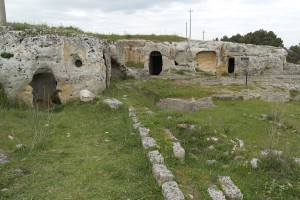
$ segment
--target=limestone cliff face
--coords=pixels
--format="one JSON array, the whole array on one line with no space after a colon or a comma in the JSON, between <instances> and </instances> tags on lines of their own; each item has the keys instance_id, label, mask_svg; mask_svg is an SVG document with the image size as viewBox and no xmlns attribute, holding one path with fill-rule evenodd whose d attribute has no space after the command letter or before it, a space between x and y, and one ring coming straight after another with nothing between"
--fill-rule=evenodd
<instances>
[{"instance_id":1,"label":"limestone cliff face","mask_svg":"<svg viewBox=\"0 0 300 200\"><path fill-rule=\"evenodd\" d=\"M22 102L38 105L47 104L50 108L52 104L60 103L79 98L79 91L86 89L97 95L109 86L112 66L114 72L123 73L134 76L149 75L158 75L171 69L196 71L200 70L213 74L233 73L238 76L244 74L246 70L251 74L283 74L287 70L292 71L295 67L286 64L287 53L285 49L268 46L262 46L216 41L167 42L157 43L151 41L141 40L119 40L109 45L106 41L85 35L75 34L71 36L60 36L54 33L40 32L34 30L14 31L9 27L0 27L0 82L9 98L17 99ZM138 70L127 66L131 62L137 63L144 68Z\"/></svg>"},{"instance_id":2,"label":"limestone cliff face","mask_svg":"<svg viewBox=\"0 0 300 200\"><path fill-rule=\"evenodd\" d=\"M41 33L34 30L22 31L12 31L10 27L0 27L0 82L4 88L5 92L9 98L14 98L26 103L32 103L34 99L34 93L39 91L41 97L41 91L48 92L50 96L55 92L62 102L72 99L79 98L79 94L80 90L87 89L93 93L98 94L108 87L109 83L111 66L110 65L110 50L108 45L104 40L100 40L86 35L61 36L51 33ZM53 79L47 79L46 76L39 76L42 74L52 74ZM40 87L34 87L35 82L39 83ZM9 58L4 55L8 53L12 54ZM38 88L37 91L33 91L33 88Z\"/></svg>"},{"instance_id":3,"label":"limestone cliff face","mask_svg":"<svg viewBox=\"0 0 300 200\"><path fill-rule=\"evenodd\" d=\"M250 74L271 73L281 73L286 63L286 59L287 53L285 49L268 46L262 46L247 44L241 44L217 41L198 41L165 43L155 43L151 41L137 40L120 40L111 45L112 53L113 57L119 64L124 65L129 61L144 63L144 69L146 72L151 71L151 58L151 52L160 52L162 59L162 71L166 71L169 69L175 69L198 70L209 72L214 74L228 72L238 74L236 75L243 74L246 69Z\"/></svg>"}]
</instances>

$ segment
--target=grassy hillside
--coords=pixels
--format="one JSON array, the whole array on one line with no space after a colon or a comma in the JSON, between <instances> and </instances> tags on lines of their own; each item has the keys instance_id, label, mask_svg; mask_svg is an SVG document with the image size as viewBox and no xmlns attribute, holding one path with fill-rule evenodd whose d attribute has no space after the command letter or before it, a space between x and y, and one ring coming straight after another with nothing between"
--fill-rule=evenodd
<instances>
[{"instance_id":1,"label":"grassy hillside","mask_svg":"<svg viewBox=\"0 0 300 200\"><path fill-rule=\"evenodd\" d=\"M114 41L122 39L135 39L150 40L156 42L177 42L184 41L187 39L176 35L157 35L153 34L149 35L133 34L134 35L128 34L123 35L117 34L105 34L97 33L85 32L78 28L73 26L60 26L56 27L52 26L48 26L47 24L36 24L36 25L25 23L6 23L7 26L11 26L15 30L24 31L22 30L29 29L35 29L39 31L48 31L55 32L61 35L66 35L75 33L86 34L99 38L104 39L106 39L110 41Z\"/></svg>"},{"instance_id":2,"label":"grassy hillside","mask_svg":"<svg viewBox=\"0 0 300 200\"><path fill-rule=\"evenodd\" d=\"M209 199L207 189L211 185L218 185L218 176L230 176L234 182L241 190L244 195L244 199L297 199L300 195L300 167L293 162L292 157L300 157L300 149L299 145L300 135L300 102L294 102L282 104L265 102L258 100L244 101L240 100L232 101L214 100L217 107L213 108L202 109L193 113L187 113L160 109L155 104L160 98L171 97L189 98L193 97L198 98L209 96L219 91L222 86L216 87L203 87L198 84L188 84L177 81L163 80L156 79L147 81L127 80L113 82L110 90L105 92L100 100L86 104L79 102L74 102L64 105L63 109L48 113L34 110L30 108L9 107L4 99L0 111L1 120L0 125L0 153L4 153L9 156L11 162L0 166L0 199L158 199L162 199L160 188L156 185L151 173L151 167L141 146L139 137L132 127L132 122L128 115L128 106L136 107L138 117L145 126L151 129L150 135L156 139L167 166L171 170L185 195L187 200L191 194L195 199ZM164 133L164 129L168 129L179 139L187 154L184 164L174 159L171 142ZM124 102L124 106L116 110L111 110L100 101L105 97L114 97ZM273 156L262 158L260 152L266 149L283 150L283 155L278 158ZM243 140L246 148L232 152L233 145L232 141L238 139ZM261 160L258 170L245 163L255 157ZM185 129L177 126L182 123L196 125L196 129ZM214 159L218 162L212 165L207 165L205 161ZM209 136L218 138L218 142L208 141ZM17 144L23 144L27 146L20 149L15 148ZM237 86L229 86L225 88L235 90ZM262 119L262 114L267 117ZM214 149L209 149L212 144Z\"/></svg>"}]
</instances>

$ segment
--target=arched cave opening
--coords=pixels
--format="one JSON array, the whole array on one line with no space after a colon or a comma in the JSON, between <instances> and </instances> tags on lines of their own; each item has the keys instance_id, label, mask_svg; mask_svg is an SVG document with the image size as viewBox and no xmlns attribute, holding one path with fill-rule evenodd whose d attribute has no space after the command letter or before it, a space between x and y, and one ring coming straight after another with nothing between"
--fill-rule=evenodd
<instances>
[{"instance_id":1,"label":"arched cave opening","mask_svg":"<svg viewBox=\"0 0 300 200\"><path fill-rule=\"evenodd\" d=\"M234 73L235 69L235 59L233 58L229 58L228 63L228 73Z\"/></svg>"},{"instance_id":2,"label":"arched cave opening","mask_svg":"<svg viewBox=\"0 0 300 200\"><path fill-rule=\"evenodd\" d=\"M149 62L149 71L150 75L159 75L161 73L162 69L163 62L162 59L162 54L158 51L152 51L150 55Z\"/></svg>"},{"instance_id":3,"label":"arched cave opening","mask_svg":"<svg viewBox=\"0 0 300 200\"><path fill-rule=\"evenodd\" d=\"M61 101L58 94L61 91L56 89L57 83L57 82L54 76L51 72L48 71L40 73L37 73L34 75L32 80L29 85L32 87L33 91L32 90L33 100L33 105L37 108L46 109L50 109L54 108L55 105L60 105Z\"/></svg>"}]
</instances>

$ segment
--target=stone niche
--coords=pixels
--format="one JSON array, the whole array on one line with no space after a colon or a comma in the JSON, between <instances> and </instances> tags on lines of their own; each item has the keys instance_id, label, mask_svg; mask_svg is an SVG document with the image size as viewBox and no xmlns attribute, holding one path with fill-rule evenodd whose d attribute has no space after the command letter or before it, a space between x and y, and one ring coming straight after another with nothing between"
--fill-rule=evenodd
<instances>
[{"instance_id":1,"label":"stone niche","mask_svg":"<svg viewBox=\"0 0 300 200\"><path fill-rule=\"evenodd\" d=\"M98 95L109 86L111 71L111 59L110 50L106 41L85 35L61 36L56 34L40 33L31 30L27 32L17 31L12 31L10 27L0 27L1 34L0 37L0 53L9 53L13 55L11 58L6 58L0 57L0 83L3 87L6 95L12 99L17 99L21 102L41 107L52 107L57 104L65 103L67 101L79 98L79 91L86 89Z\"/></svg>"}]
</instances>

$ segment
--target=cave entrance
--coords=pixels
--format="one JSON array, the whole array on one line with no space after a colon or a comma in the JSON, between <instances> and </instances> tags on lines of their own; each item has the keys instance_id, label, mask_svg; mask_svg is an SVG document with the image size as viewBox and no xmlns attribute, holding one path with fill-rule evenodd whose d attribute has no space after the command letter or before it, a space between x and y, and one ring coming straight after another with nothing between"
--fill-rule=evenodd
<instances>
[{"instance_id":1,"label":"cave entrance","mask_svg":"<svg viewBox=\"0 0 300 200\"><path fill-rule=\"evenodd\" d=\"M163 62L162 59L162 54L158 51L155 51L151 52L149 60L149 71L150 75L159 75L161 73L162 69Z\"/></svg>"},{"instance_id":2,"label":"cave entrance","mask_svg":"<svg viewBox=\"0 0 300 200\"><path fill-rule=\"evenodd\" d=\"M34 107L47 110L54 108L55 105L60 105L61 103L58 93L60 91L56 89L57 83L53 74L48 70L49 71L41 72L36 72L32 80L29 85L33 88L32 92L33 98L33 103Z\"/></svg>"},{"instance_id":3,"label":"cave entrance","mask_svg":"<svg viewBox=\"0 0 300 200\"><path fill-rule=\"evenodd\" d=\"M228 73L234 73L235 69L235 59L233 58L229 58L228 63Z\"/></svg>"}]
</instances>

